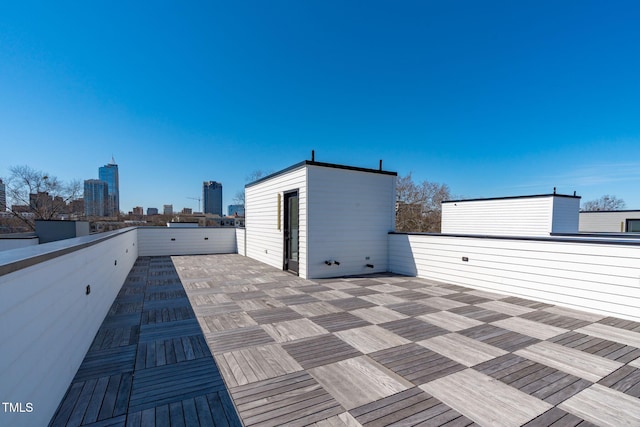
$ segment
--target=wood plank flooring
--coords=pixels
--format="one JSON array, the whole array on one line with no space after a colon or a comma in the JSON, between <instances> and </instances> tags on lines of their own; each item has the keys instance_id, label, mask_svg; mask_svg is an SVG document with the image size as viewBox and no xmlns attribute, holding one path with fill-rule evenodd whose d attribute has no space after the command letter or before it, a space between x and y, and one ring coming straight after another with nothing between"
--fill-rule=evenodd
<instances>
[{"instance_id":1,"label":"wood plank flooring","mask_svg":"<svg viewBox=\"0 0 640 427\"><path fill-rule=\"evenodd\" d=\"M307 281L239 255L140 258L129 275L50 425L127 425L366 426L457 426L640 425L640 323L572 310L544 303L416 278L385 274Z\"/></svg>"}]
</instances>

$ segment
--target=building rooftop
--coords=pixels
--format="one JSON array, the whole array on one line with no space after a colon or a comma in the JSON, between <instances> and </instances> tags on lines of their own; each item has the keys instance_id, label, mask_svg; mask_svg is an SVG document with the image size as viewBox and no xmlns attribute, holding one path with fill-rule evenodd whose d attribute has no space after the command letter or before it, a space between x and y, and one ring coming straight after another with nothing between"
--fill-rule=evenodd
<instances>
[{"instance_id":1,"label":"building rooftop","mask_svg":"<svg viewBox=\"0 0 640 427\"><path fill-rule=\"evenodd\" d=\"M54 425L261 425L483 425L528 426L567 425L640 425L640 323L420 278L389 274L307 281L239 254L161 257L138 257L50 424Z\"/></svg>"}]
</instances>

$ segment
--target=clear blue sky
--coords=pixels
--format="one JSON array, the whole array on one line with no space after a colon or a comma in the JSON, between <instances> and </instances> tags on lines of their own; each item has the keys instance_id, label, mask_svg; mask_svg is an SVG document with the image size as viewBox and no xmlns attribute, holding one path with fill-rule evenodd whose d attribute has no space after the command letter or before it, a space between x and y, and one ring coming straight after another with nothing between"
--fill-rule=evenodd
<instances>
[{"instance_id":1,"label":"clear blue sky","mask_svg":"<svg viewBox=\"0 0 640 427\"><path fill-rule=\"evenodd\" d=\"M121 210L128 211L137 206L161 208L163 204L196 208L204 179L223 182L225 207L253 170L276 171L303 160L315 149L316 160L374 168L382 158L386 169L449 185L454 195L469 198L551 193L554 186L563 194L576 192L587 201L608 193L625 199L628 209L640 209L640 1L344 1L259 1L88 1L3 1L0 6L0 177L7 177L9 166L26 164L66 180L97 178L98 168L114 157L120 168Z\"/></svg>"}]
</instances>

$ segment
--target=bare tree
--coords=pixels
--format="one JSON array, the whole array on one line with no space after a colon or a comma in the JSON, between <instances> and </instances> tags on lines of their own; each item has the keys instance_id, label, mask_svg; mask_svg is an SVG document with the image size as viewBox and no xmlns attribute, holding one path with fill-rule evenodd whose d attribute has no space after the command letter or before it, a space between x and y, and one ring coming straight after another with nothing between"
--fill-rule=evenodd
<instances>
[{"instance_id":1,"label":"bare tree","mask_svg":"<svg viewBox=\"0 0 640 427\"><path fill-rule=\"evenodd\" d=\"M427 181L426 180L419 184L414 183L410 172L407 176L398 178L396 192L397 199L396 208L396 230L404 232L440 232L441 226L441 202L450 199L451 195L449 187L445 184L441 184Z\"/></svg>"},{"instance_id":2,"label":"bare tree","mask_svg":"<svg viewBox=\"0 0 640 427\"><path fill-rule=\"evenodd\" d=\"M245 177L245 182L250 183L257 180L262 178L270 174L272 172L266 172L262 170L255 170ZM245 205L245 193L244 189L237 191L235 195L233 200L235 204Z\"/></svg>"},{"instance_id":3,"label":"bare tree","mask_svg":"<svg viewBox=\"0 0 640 427\"><path fill-rule=\"evenodd\" d=\"M65 212L68 203L80 197L82 186L79 180L74 180L68 183L63 182L57 178L41 171L36 170L28 166L15 166L10 168L10 175L6 184L7 197L13 202L11 204L7 203L10 212L30 229L35 230L35 219L50 220ZM31 213L34 218L29 218L25 213Z\"/></svg>"},{"instance_id":4,"label":"bare tree","mask_svg":"<svg viewBox=\"0 0 640 427\"><path fill-rule=\"evenodd\" d=\"M618 198L615 196L608 195L604 195L597 199L589 201L584 203L582 209L584 211L611 211L624 209L626 205L623 199Z\"/></svg>"}]
</instances>

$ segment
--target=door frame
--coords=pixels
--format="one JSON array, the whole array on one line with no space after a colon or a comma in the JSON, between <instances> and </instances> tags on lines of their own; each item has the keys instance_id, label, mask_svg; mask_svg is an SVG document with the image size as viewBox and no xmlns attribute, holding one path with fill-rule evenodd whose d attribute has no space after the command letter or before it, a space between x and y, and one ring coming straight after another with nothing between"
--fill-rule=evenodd
<instances>
[{"instance_id":1,"label":"door frame","mask_svg":"<svg viewBox=\"0 0 640 427\"><path fill-rule=\"evenodd\" d=\"M299 205L299 189L283 192L283 203L284 207L283 212L283 270L299 275L299 253L300 249L299 244L299 228L300 224ZM291 259L290 241L291 243L290 232L291 225L290 218L291 213L290 210L290 198L296 198L298 206L297 213L298 217L297 220L298 226L297 231L298 235L296 241L298 245L297 251L298 255L298 259L296 260Z\"/></svg>"}]
</instances>

